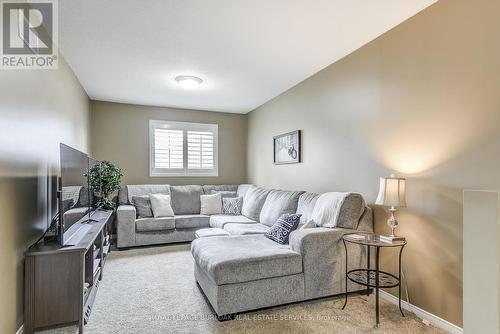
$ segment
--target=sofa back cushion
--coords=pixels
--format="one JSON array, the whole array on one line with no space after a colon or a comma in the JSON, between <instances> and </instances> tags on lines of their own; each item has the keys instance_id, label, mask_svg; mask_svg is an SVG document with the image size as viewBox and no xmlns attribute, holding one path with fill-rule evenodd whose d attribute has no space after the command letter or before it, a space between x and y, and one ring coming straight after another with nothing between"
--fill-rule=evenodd
<instances>
[{"instance_id":1,"label":"sofa back cushion","mask_svg":"<svg viewBox=\"0 0 500 334\"><path fill-rule=\"evenodd\" d=\"M119 197L119 204L122 205L132 204L132 196L142 196L152 194L161 194L170 195L170 186L166 184L160 185L128 185L122 188L119 192L118 199Z\"/></svg>"},{"instance_id":2,"label":"sofa back cushion","mask_svg":"<svg viewBox=\"0 0 500 334\"><path fill-rule=\"evenodd\" d=\"M202 186L204 194L213 194L215 190L216 191L232 191L236 192L238 187L237 185L204 185Z\"/></svg>"},{"instance_id":3,"label":"sofa back cushion","mask_svg":"<svg viewBox=\"0 0 500 334\"><path fill-rule=\"evenodd\" d=\"M171 201L173 210L176 215L187 214L200 214L201 204L200 197L203 193L203 188L199 185L187 185L183 186L170 186L171 196Z\"/></svg>"},{"instance_id":4,"label":"sofa back cushion","mask_svg":"<svg viewBox=\"0 0 500 334\"><path fill-rule=\"evenodd\" d=\"M270 191L266 189L258 187L252 185L249 187L244 196L243 205L241 211L243 215L252 220L258 221L263 206L268 195Z\"/></svg>"},{"instance_id":5,"label":"sofa back cushion","mask_svg":"<svg viewBox=\"0 0 500 334\"><path fill-rule=\"evenodd\" d=\"M220 194L222 198L233 198L238 197L237 192L235 191L230 191L216 190L212 190L210 194Z\"/></svg>"},{"instance_id":6,"label":"sofa back cushion","mask_svg":"<svg viewBox=\"0 0 500 334\"><path fill-rule=\"evenodd\" d=\"M276 223L279 217L284 214L290 214L295 213L297 209L298 202L299 196L304 192L296 191L271 190L268 195L261 210L259 218L259 222L265 225L270 226Z\"/></svg>"},{"instance_id":7,"label":"sofa back cushion","mask_svg":"<svg viewBox=\"0 0 500 334\"><path fill-rule=\"evenodd\" d=\"M237 195L238 197L242 197L244 201L247 191L251 188L256 186L253 185L251 184L242 184L237 187Z\"/></svg>"},{"instance_id":8,"label":"sofa back cushion","mask_svg":"<svg viewBox=\"0 0 500 334\"><path fill-rule=\"evenodd\" d=\"M311 219L313 210L316 202L319 196L319 194L307 192L305 192L299 196L297 209L296 213L302 215L300 221L301 225L302 224L308 223Z\"/></svg>"}]
</instances>

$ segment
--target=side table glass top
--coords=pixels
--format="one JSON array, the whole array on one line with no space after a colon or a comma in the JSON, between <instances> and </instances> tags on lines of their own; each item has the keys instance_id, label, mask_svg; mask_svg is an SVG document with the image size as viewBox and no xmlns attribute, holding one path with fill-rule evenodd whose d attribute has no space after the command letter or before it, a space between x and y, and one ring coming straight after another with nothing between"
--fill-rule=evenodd
<instances>
[{"instance_id":1,"label":"side table glass top","mask_svg":"<svg viewBox=\"0 0 500 334\"><path fill-rule=\"evenodd\" d=\"M406 245L406 240L393 241L393 242L381 240L379 235L373 233L365 232L358 232L354 233L350 233L343 236L343 240L347 242L363 245L378 247L398 247Z\"/></svg>"}]
</instances>

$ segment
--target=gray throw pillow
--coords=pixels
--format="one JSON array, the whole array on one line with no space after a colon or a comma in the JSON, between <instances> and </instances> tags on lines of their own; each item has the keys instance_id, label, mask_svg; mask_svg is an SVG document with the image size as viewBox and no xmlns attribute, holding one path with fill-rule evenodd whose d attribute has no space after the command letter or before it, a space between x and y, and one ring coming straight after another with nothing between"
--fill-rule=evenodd
<instances>
[{"instance_id":1,"label":"gray throw pillow","mask_svg":"<svg viewBox=\"0 0 500 334\"><path fill-rule=\"evenodd\" d=\"M228 198L222 198L222 213L228 215L241 215L241 210L243 203L243 197L232 197Z\"/></svg>"},{"instance_id":2,"label":"gray throw pillow","mask_svg":"<svg viewBox=\"0 0 500 334\"><path fill-rule=\"evenodd\" d=\"M74 200L72 199L62 200L62 212L65 212L72 208L74 205Z\"/></svg>"},{"instance_id":3,"label":"gray throw pillow","mask_svg":"<svg viewBox=\"0 0 500 334\"><path fill-rule=\"evenodd\" d=\"M84 207L89 205L89 200L90 192L88 187L82 187L80 190L78 200L76 204L75 203L75 207Z\"/></svg>"},{"instance_id":4,"label":"gray throw pillow","mask_svg":"<svg viewBox=\"0 0 500 334\"><path fill-rule=\"evenodd\" d=\"M153 217L153 214L149 197L149 195L143 195L141 196L133 196L132 199L132 204L135 206L138 218L148 218Z\"/></svg>"},{"instance_id":5,"label":"gray throw pillow","mask_svg":"<svg viewBox=\"0 0 500 334\"><path fill-rule=\"evenodd\" d=\"M237 197L237 192L235 191L227 191L213 190L212 189L211 194L221 194L222 196L222 198L228 198Z\"/></svg>"}]
</instances>

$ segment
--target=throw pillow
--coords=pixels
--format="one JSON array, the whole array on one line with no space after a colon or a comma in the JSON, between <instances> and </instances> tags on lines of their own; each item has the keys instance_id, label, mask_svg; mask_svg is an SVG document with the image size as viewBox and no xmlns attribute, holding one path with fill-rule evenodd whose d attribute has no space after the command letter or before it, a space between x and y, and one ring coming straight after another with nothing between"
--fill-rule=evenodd
<instances>
[{"instance_id":1,"label":"throw pillow","mask_svg":"<svg viewBox=\"0 0 500 334\"><path fill-rule=\"evenodd\" d=\"M276 222L264 236L278 243L283 244L288 244L289 240L289 236L292 231L296 230L299 224L301 215L299 214L282 214Z\"/></svg>"},{"instance_id":2,"label":"throw pillow","mask_svg":"<svg viewBox=\"0 0 500 334\"><path fill-rule=\"evenodd\" d=\"M152 211L155 218L158 217L173 217L174 215L173 208L172 210L171 204L171 200L170 195L160 194L151 194L149 196L151 204Z\"/></svg>"},{"instance_id":3,"label":"throw pillow","mask_svg":"<svg viewBox=\"0 0 500 334\"><path fill-rule=\"evenodd\" d=\"M65 212L72 208L74 205L74 200L72 199L67 199L62 201L62 212Z\"/></svg>"},{"instance_id":4,"label":"throw pillow","mask_svg":"<svg viewBox=\"0 0 500 334\"><path fill-rule=\"evenodd\" d=\"M223 209L222 213L224 214L231 215L241 215L241 210L243 203L243 197L235 197L233 198L222 198L222 205Z\"/></svg>"},{"instance_id":5,"label":"throw pillow","mask_svg":"<svg viewBox=\"0 0 500 334\"><path fill-rule=\"evenodd\" d=\"M235 191L225 191L213 190L212 189L211 194L215 194L220 193L222 196L222 198L233 197L237 197L237 192Z\"/></svg>"},{"instance_id":6,"label":"throw pillow","mask_svg":"<svg viewBox=\"0 0 500 334\"><path fill-rule=\"evenodd\" d=\"M200 195L201 207L200 214L205 215L221 214L222 212L222 196L219 192L218 194L204 195Z\"/></svg>"},{"instance_id":7,"label":"throw pillow","mask_svg":"<svg viewBox=\"0 0 500 334\"><path fill-rule=\"evenodd\" d=\"M143 195L139 196L132 196L132 204L135 206L138 218L148 218L153 217L149 195Z\"/></svg>"}]
</instances>

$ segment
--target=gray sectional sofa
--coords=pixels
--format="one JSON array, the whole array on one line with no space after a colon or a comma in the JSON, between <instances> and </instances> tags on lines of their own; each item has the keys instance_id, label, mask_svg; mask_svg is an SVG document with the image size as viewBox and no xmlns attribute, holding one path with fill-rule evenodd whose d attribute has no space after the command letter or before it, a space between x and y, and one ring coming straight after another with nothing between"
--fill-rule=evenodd
<instances>
[{"instance_id":1,"label":"gray sectional sofa","mask_svg":"<svg viewBox=\"0 0 500 334\"><path fill-rule=\"evenodd\" d=\"M319 227L298 229L290 234L289 244L281 245L263 236L283 213L301 213L301 224L308 222L314 214L319 195L300 191L271 190L245 184L237 186L170 186L166 185L128 186L119 195L120 205L117 211L118 247L124 247L194 240L191 245L191 250L195 263L195 278L218 316L238 313L246 311L344 293L345 284L345 256L341 239L344 234L359 231L373 232L373 211L366 205L362 196L354 193L348 194L340 207L336 227L332 228ZM208 194L215 190L236 191L243 199L242 215L219 215L203 216L199 214L200 210L199 196L203 193ZM144 220L136 219L135 208L130 204L131 196L151 193L170 194L175 217ZM356 246L349 253L349 266L360 267L366 263L366 250ZM194 231L208 227L223 229L229 235L204 237L195 240ZM348 291L361 291L362 286L348 283Z\"/></svg>"},{"instance_id":2,"label":"gray sectional sofa","mask_svg":"<svg viewBox=\"0 0 500 334\"><path fill-rule=\"evenodd\" d=\"M210 194L214 191L237 191L239 186L231 185L191 185L181 186L159 185L129 185L122 188L119 192L118 197L117 220L117 247L119 248L190 241L195 239L195 230L210 227L210 216L200 214L200 194ZM175 217L145 218L137 218L136 208L132 204L132 197L157 193L171 195L171 204L175 214Z\"/></svg>"}]
</instances>

